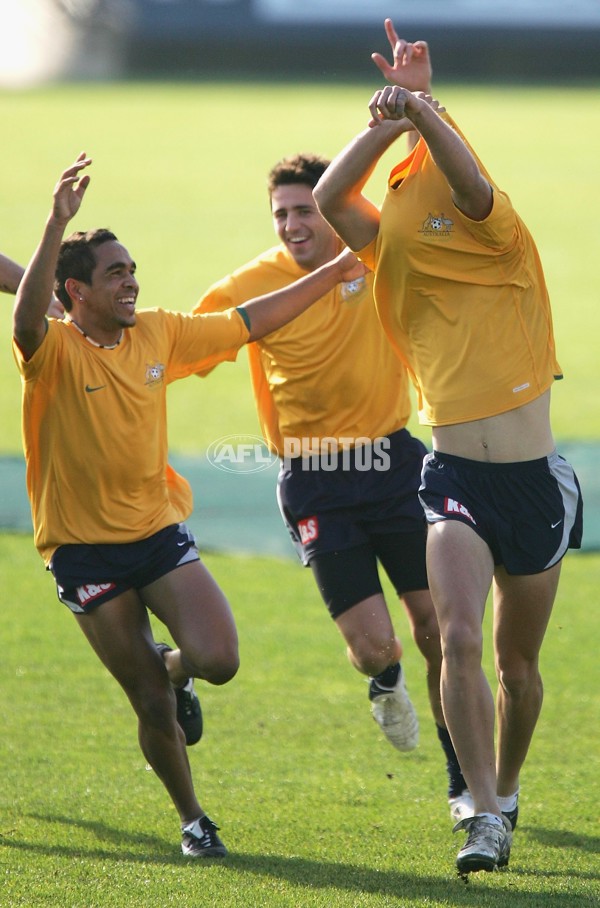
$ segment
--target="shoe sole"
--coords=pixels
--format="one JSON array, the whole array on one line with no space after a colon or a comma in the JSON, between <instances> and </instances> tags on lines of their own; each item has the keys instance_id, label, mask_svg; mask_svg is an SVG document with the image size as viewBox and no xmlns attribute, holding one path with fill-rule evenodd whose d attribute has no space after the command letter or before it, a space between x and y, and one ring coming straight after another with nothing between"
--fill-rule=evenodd
<instances>
[{"instance_id":1,"label":"shoe sole","mask_svg":"<svg viewBox=\"0 0 600 908\"><path fill-rule=\"evenodd\" d=\"M228 850L224 847L220 848L208 849L196 852L190 851L182 851L184 857L193 858L199 858L203 859L210 858L222 858L228 855Z\"/></svg>"},{"instance_id":2,"label":"shoe sole","mask_svg":"<svg viewBox=\"0 0 600 908\"><path fill-rule=\"evenodd\" d=\"M470 873L483 871L486 872L493 872L499 869L500 864L482 856L478 856L474 855L456 862L457 871L460 876L465 876Z\"/></svg>"},{"instance_id":3,"label":"shoe sole","mask_svg":"<svg viewBox=\"0 0 600 908\"><path fill-rule=\"evenodd\" d=\"M484 855L473 854L457 860L456 864L458 873L461 877L469 874L469 873L482 871L487 872L493 872L507 866L509 862L509 856L502 857L497 862Z\"/></svg>"},{"instance_id":4,"label":"shoe sole","mask_svg":"<svg viewBox=\"0 0 600 908\"><path fill-rule=\"evenodd\" d=\"M415 742L411 741L407 744L408 743L400 743L393 739L390 735L386 734L385 729L379 726L382 730L385 737L389 744L393 747L398 751L402 753L406 753L410 752L414 750L418 747L418 738Z\"/></svg>"}]
</instances>

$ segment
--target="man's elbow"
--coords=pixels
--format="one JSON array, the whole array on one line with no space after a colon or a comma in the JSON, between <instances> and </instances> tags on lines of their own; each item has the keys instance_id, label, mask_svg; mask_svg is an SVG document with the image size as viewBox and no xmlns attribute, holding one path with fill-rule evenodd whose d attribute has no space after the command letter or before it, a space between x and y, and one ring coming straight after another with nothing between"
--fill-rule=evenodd
<instances>
[{"instance_id":1,"label":"man's elbow","mask_svg":"<svg viewBox=\"0 0 600 908\"><path fill-rule=\"evenodd\" d=\"M313 196L319 210L326 219L328 215L335 214L336 206L339 201L324 176L313 189Z\"/></svg>"}]
</instances>

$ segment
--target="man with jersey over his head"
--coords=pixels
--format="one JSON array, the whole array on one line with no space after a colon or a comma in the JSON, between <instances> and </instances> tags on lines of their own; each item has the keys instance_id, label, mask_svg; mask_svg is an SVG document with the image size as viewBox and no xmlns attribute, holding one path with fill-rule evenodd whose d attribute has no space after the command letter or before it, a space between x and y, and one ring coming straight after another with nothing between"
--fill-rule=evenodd
<instances>
[{"instance_id":1,"label":"man with jersey over his head","mask_svg":"<svg viewBox=\"0 0 600 908\"><path fill-rule=\"evenodd\" d=\"M429 94L396 85L378 90L370 101L370 124L336 157L314 191L319 208L343 239L375 273L374 292L380 319L398 355L410 371L417 388L420 422L432 427L434 451L425 460L420 495L428 523L427 561L429 580L440 627L443 655L441 694L445 718L474 804L473 816L462 819L454 829L465 829L468 837L456 860L461 875L507 865L518 812L519 777L543 702L538 656L554 602L562 558L568 548L581 546L582 500L574 471L556 452L549 419L550 387L561 373L555 356L551 312L542 268L534 241L506 194L495 184L448 113ZM364 194L365 183L383 154L406 130L416 130L419 142L392 171L381 211ZM487 596L492 585L494 604L494 649L498 680L498 737L494 747L495 708L491 691L482 669L482 623Z\"/></svg>"}]
</instances>

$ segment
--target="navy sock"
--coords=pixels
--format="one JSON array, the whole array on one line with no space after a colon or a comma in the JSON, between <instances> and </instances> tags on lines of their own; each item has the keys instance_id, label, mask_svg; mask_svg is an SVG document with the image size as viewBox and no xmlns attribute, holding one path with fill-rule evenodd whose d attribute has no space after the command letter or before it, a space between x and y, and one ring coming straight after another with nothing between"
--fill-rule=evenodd
<instances>
[{"instance_id":1,"label":"navy sock","mask_svg":"<svg viewBox=\"0 0 600 908\"><path fill-rule=\"evenodd\" d=\"M461 770L460 765L449 734L446 728L440 726L436 723L437 734L445 754L446 758L446 766L449 780L448 795L449 798L457 797L468 787Z\"/></svg>"},{"instance_id":2,"label":"navy sock","mask_svg":"<svg viewBox=\"0 0 600 908\"><path fill-rule=\"evenodd\" d=\"M400 675L401 668L399 661L393 665L389 666L382 672L373 678L377 685L383 688L392 689L395 687Z\"/></svg>"}]
</instances>

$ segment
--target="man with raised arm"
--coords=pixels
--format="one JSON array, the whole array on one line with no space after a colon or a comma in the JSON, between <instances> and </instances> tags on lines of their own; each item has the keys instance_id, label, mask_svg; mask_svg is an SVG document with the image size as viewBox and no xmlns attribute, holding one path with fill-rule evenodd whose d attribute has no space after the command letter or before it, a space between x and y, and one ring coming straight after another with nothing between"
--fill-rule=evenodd
<instances>
[{"instance_id":1,"label":"man with raised arm","mask_svg":"<svg viewBox=\"0 0 600 908\"><path fill-rule=\"evenodd\" d=\"M506 196L495 184L449 115L430 95L388 85L370 99L370 123L333 161L314 191L319 208L341 237L375 273L374 291L379 317L400 359L406 364L417 388L421 423L432 426L433 452L425 461L420 493L428 524L427 562L430 585L441 631L443 658L441 692L444 714L474 805L474 815L461 820L454 829L465 829L468 837L456 860L459 874L507 865L518 809L519 777L543 702L538 657L556 593L562 558L569 547L580 547L583 503L573 469L556 452L549 419L550 388L561 373L555 356L551 314L542 267L531 235ZM407 129L416 130L418 141L413 151L392 170L381 211L363 194L364 185L382 155ZM497 748L494 744L495 713L492 692L482 670L482 622L489 587L493 587L495 663L499 681L497 697Z\"/></svg>"},{"instance_id":2,"label":"man with raised arm","mask_svg":"<svg viewBox=\"0 0 600 908\"><path fill-rule=\"evenodd\" d=\"M23 439L36 546L55 579L59 599L69 608L96 654L124 690L137 716L141 750L170 796L180 818L182 854L200 858L222 856L227 853L214 825L196 799L186 748L202 734L202 717L192 678L218 685L228 682L238 670L238 645L234 619L224 595L200 559L195 541L184 523L192 509L190 485L167 465L166 395L168 383L233 357L244 344L280 327L341 281L360 277L365 271L348 250L291 286L223 313L193 316L159 309L137 310L139 288L134 260L112 232L103 228L63 236L68 224L78 211L91 178L84 172L92 161L83 153L59 176L42 239L19 285L14 312L14 356L23 381ZM153 642L149 611L164 623L179 648ZM64 320L46 319L46 310L53 286L67 313Z\"/></svg>"},{"instance_id":3,"label":"man with raised arm","mask_svg":"<svg viewBox=\"0 0 600 908\"><path fill-rule=\"evenodd\" d=\"M373 303L373 280L371 275L334 288L297 320L248 346L251 379L259 421L270 450L282 458L276 493L282 516L302 563L311 569L318 590L347 647L350 663L369 680L367 689L371 712L389 742L400 751L411 751L417 746L419 725L407 688L402 657L404 649L383 591L379 570L385 571L406 611L414 639L425 661L427 688L436 734L442 746L448 774L448 802L454 822L472 813L472 803L445 725L439 694L441 655L437 622L428 586L425 559L426 526L417 495L425 446L405 428L410 415L407 372L393 351L381 327ZM195 311L214 312L242 304L246 299L287 285L334 258L341 242L316 208L312 192L330 162L322 156L304 153L284 157L269 171L267 186L273 224L279 242L216 283L204 294ZM388 79L427 89L432 76L427 44L402 40L389 22L387 33L394 62L374 54L374 61ZM328 679L324 669L321 689L327 691Z\"/></svg>"}]
</instances>

